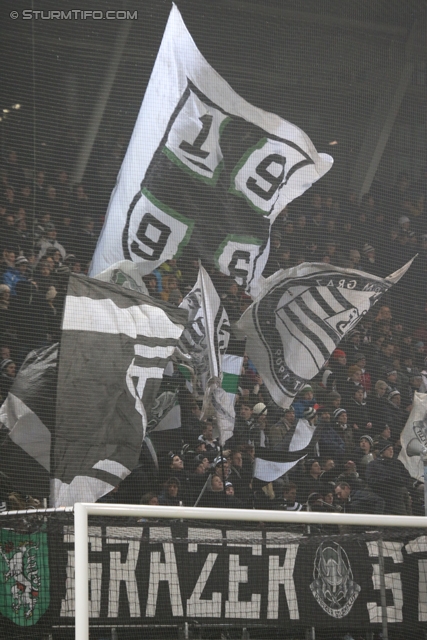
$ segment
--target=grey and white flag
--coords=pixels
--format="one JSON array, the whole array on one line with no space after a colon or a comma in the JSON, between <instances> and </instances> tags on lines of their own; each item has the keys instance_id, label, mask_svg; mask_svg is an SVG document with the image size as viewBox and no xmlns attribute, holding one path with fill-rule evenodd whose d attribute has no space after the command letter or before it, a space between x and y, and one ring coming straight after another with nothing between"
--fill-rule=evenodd
<instances>
[{"instance_id":1,"label":"grey and white flag","mask_svg":"<svg viewBox=\"0 0 427 640\"><path fill-rule=\"evenodd\" d=\"M120 286L88 278L71 275L65 305L61 342L58 379L56 430L54 453L55 468L52 490L53 506L69 506L79 501L94 501L117 486L137 464L150 408L155 398L165 367L177 344L187 318L187 312Z\"/></svg>"},{"instance_id":2,"label":"grey and white flag","mask_svg":"<svg viewBox=\"0 0 427 640\"><path fill-rule=\"evenodd\" d=\"M200 265L197 281L195 285L180 304L180 308L188 310L188 321L180 340L180 347L183 352L188 354L191 359L189 363L193 368L202 391L206 390L208 380L213 377L219 378L222 368L222 359L227 348L230 336L230 325L227 313L207 271Z\"/></svg>"},{"instance_id":3,"label":"grey and white flag","mask_svg":"<svg viewBox=\"0 0 427 640\"><path fill-rule=\"evenodd\" d=\"M57 378L58 343L29 352L21 367L9 393L0 410L1 440L0 471L8 477L11 488L40 499L48 498L50 490L51 452L52 435L55 428L55 405Z\"/></svg>"},{"instance_id":4,"label":"grey and white flag","mask_svg":"<svg viewBox=\"0 0 427 640\"><path fill-rule=\"evenodd\" d=\"M391 286L399 280L411 265L412 260L385 279L360 271L335 267L322 263L304 263L295 267L277 272L265 280L262 293L258 296L236 324L237 328L247 339L246 351L254 363L275 403L286 409L305 383L316 375L337 345Z\"/></svg>"}]
</instances>

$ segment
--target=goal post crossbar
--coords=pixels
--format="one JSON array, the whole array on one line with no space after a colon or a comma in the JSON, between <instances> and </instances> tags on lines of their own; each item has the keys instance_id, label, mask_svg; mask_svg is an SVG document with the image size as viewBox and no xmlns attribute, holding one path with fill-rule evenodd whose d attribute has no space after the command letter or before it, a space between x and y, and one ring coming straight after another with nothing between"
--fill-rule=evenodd
<instances>
[{"instance_id":1,"label":"goal post crossbar","mask_svg":"<svg viewBox=\"0 0 427 640\"><path fill-rule=\"evenodd\" d=\"M89 640L89 567L88 536L88 519L89 515L120 517L131 517L161 519L202 520L240 522L266 522L278 524L325 525L347 525L373 527L427 528L427 518L423 516L399 516L364 514L278 511L240 509L182 507L139 505L115 505L91 503L75 503L74 508L75 562L75 640Z\"/></svg>"}]
</instances>

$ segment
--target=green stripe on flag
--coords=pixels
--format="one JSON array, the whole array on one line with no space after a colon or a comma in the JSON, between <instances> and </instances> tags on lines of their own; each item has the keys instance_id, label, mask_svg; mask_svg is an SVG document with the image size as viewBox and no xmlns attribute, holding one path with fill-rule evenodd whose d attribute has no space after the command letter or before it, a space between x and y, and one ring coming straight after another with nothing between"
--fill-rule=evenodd
<instances>
[{"instance_id":1,"label":"green stripe on flag","mask_svg":"<svg viewBox=\"0 0 427 640\"><path fill-rule=\"evenodd\" d=\"M239 377L238 375L223 372L222 387L227 393L237 394L238 389Z\"/></svg>"},{"instance_id":2,"label":"green stripe on flag","mask_svg":"<svg viewBox=\"0 0 427 640\"><path fill-rule=\"evenodd\" d=\"M178 368L180 372L186 379L186 380L191 381L191 373L189 369L188 368L181 365L178 365Z\"/></svg>"},{"instance_id":3,"label":"green stripe on flag","mask_svg":"<svg viewBox=\"0 0 427 640\"><path fill-rule=\"evenodd\" d=\"M222 367L223 375L222 384L222 388L229 393L237 394L240 375L243 359L242 357L230 354L226 354L223 356Z\"/></svg>"}]
</instances>

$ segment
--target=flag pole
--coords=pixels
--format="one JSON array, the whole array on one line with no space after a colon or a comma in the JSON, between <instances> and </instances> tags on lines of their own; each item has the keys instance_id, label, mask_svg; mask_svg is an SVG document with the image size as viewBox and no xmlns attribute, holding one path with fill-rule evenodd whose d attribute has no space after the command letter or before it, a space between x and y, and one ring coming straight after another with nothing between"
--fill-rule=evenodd
<instances>
[{"instance_id":1,"label":"flag pole","mask_svg":"<svg viewBox=\"0 0 427 640\"><path fill-rule=\"evenodd\" d=\"M211 344L211 337L209 329L208 317L207 313L205 296L204 283L202 274L200 278L201 288L201 297L203 313L205 319L205 323L206 341L207 341L210 375L210 379L214 378L218 378L219 372L215 366L214 363L210 346ZM223 456L223 447L220 443L220 450L222 474L223 485L224 501L224 505L225 507L226 499L225 474ZM202 267L200 256L198 260L199 266L199 274Z\"/></svg>"},{"instance_id":2,"label":"flag pole","mask_svg":"<svg viewBox=\"0 0 427 640\"><path fill-rule=\"evenodd\" d=\"M54 507L55 498L53 490L55 475L55 450L56 438L57 416L57 412L58 396L55 403L54 426L51 436L50 463L50 473L49 506ZM65 312L65 307L67 300L71 270L67 275L66 282L64 278L63 287L66 283L66 292L63 301L61 323L61 334L58 342L56 376L56 389L58 388L59 372L61 349L62 334Z\"/></svg>"},{"instance_id":3,"label":"flag pole","mask_svg":"<svg viewBox=\"0 0 427 640\"><path fill-rule=\"evenodd\" d=\"M217 377L218 373L214 364L212 354L210 348L211 341L211 337L209 327L205 298L204 283L202 275L200 279L201 287L201 298L203 313L205 320L205 326L206 338L208 349L207 348L208 354L210 374L210 377ZM202 267L201 259L199 257L198 261L199 267L199 273Z\"/></svg>"},{"instance_id":4,"label":"flag pole","mask_svg":"<svg viewBox=\"0 0 427 640\"><path fill-rule=\"evenodd\" d=\"M209 472L207 479L196 501L194 505L192 506L197 507L207 488L209 482L211 478L211 473Z\"/></svg>"}]
</instances>

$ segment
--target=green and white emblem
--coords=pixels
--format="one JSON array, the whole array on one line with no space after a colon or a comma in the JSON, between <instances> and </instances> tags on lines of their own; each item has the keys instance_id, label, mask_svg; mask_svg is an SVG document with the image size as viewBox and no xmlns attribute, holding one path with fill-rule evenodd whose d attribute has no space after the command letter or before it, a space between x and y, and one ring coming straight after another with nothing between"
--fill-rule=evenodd
<instances>
[{"instance_id":1,"label":"green and white emblem","mask_svg":"<svg viewBox=\"0 0 427 640\"><path fill-rule=\"evenodd\" d=\"M47 534L43 532L28 534L19 534L3 528L0 532L0 613L20 626L27 626L34 625L47 610L50 602L50 588L48 554Z\"/></svg>"}]
</instances>

